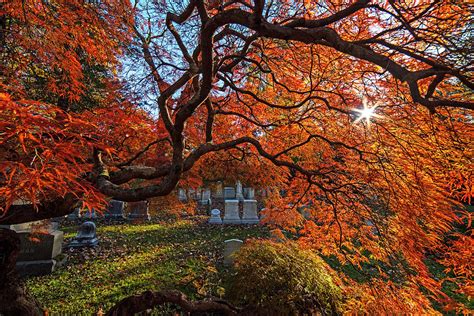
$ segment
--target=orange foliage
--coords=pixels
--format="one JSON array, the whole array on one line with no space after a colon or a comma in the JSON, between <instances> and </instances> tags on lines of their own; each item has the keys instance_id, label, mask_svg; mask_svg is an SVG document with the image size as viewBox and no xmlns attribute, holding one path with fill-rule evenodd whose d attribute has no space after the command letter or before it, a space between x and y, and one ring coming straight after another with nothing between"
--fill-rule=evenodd
<instances>
[{"instance_id":1,"label":"orange foliage","mask_svg":"<svg viewBox=\"0 0 474 316\"><path fill-rule=\"evenodd\" d=\"M377 276L360 283L340 272L348 299L347 310L356 313L435 313L428 297L462 313L468 311L441 292L443 282L455 282L458 292L472 297L472 214L463 211L461 202L471 203L474 195L473 160L472 66L468 62L466 34L472 33L466 13L468 4L442 1L375 2L361 1L204 1L189 1L190 10L166 15L170 9L166 1L151 1L144 11L139 1L133 9L128 1L105 1L97 7L78 0L45 2L15 1L0 5L6 36L0 39L7 50L8 62L1 65L0 136L2 174L0 192L4 214L17 199L39 203L72 193L90 205L103 203L106 195L131 200L166 195L177 185L196 188L208 180L240 181L268 191L263 222L271 226L277 239L296 237L301 244L356 270L370 265ZM132 67L147 67L143 71L146 97L152 96L159 109L152 115L146 112L126 90L117 73L125 45L135 52ZM88 90L86 69L89 65L106 68L100 100L93 109L73 112L60 101L79 104ZM436 280L425 265L428 254L442 254L439 260L451 273L446 280ZM157 205L180 205L174 196L156 199ZM376 115L358 120L362 109L372 109ZM466 233L460 235L453 227L463 222ZM105 153L101 162L93 154L98 151ZM254 13L262 2L267 6Z\"/></svg>"}]
</instances>

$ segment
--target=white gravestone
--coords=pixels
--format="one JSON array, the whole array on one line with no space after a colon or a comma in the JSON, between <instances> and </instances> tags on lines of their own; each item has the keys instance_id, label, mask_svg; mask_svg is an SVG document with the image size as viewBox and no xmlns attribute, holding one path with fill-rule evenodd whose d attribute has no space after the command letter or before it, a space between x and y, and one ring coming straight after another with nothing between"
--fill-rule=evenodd
<instances>
[{"instance_id":1,"label":"white gravestone","mask_svg":"<svg viewBox=\"0 0 474 316\"><path fill-rule=\"evenodd\" d=\"M222 224L222 220L220 216L221 211L217 209L213 209L212 211L211 209L211 216L209 220L209 224Z\"/></svg>"},{"instance_id":2,"label":"white gravestone","mask_svg":"<svg viewBox=\"0 0 474 316\"><path fill-rule=\"evenodd\" d=\"M233 264L234 260L233 255L242 248L243 241L238 239L232 239L224 241L224 265L226 266L230 266Z\"/></svg>"},{"instance_id":3,"label":"white gravestone","mask_svg":"<svg viewBox=\"0 0 474 316\"><path fill-rule=\"evenodd\" d=\"M240 181L237 181L236 184L236 199L240 200L240 201L244 200L243 191L242 185Z\"/></svg>"},{"instance_id":4,"label":"white gravestone","mask_svg":"<svg viewBox=\"0 0 474 316\"><path fill-rule=\"evenodd\" d=\"M237 200L225 200L225 212L223 222L225 224L241 224L241 221L239 213L239 201Z\"/></svg>"},{"instance_id":5,"label":"white gravestone","mask_svg":"<svg viewBox=\"0 0 474 316\"><path fill-rule=\"evenodd\" d=\"M255 200L244 200L243 203L243 212L242 223L245 224L258 224L259 220L257 212L257 201Z\"/></svg>"}]
</instances>

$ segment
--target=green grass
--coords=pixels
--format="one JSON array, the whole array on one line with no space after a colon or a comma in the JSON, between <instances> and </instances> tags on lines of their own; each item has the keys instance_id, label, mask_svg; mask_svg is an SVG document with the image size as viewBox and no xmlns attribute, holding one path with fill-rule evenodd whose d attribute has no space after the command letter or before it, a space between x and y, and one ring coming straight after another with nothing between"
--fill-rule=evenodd
<instances>
[{"instance_id":1,"label":"green grass","mask_svg":"<svg viewBox=\"0 0 474 316\"><path fill-rule=\"evenodd\" d=\"M183 291L191 298L198 299L209 296L220 296L224 294L225 280L227 272L222 263L223 241L232 238L245 239L269 235L265 228L257 226L210 226L198 220L179 220L173 223L169 222L146 224L128 224L108 226L98 226L97 233L100 239L100 247L80 250L67 251L67 262L50 275L26 279L28 289L51 314L95 314L101 308L106 311L122 298L148 290L177 289ZM66 239L73 238L78 227L63 227Z\"/></svg>"}]
</instances>

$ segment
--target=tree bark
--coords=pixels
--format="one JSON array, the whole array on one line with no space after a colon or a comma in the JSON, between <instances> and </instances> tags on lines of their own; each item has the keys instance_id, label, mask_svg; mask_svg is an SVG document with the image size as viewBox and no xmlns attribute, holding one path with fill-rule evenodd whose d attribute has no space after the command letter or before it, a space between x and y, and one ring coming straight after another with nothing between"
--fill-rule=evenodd
<instances>
[{"instance_id":1,"label":"tree bark","mask_svg":"<svg viewBox=\"0 0 474 316\"><path fill-rule=\"evenodd\" d=\"M17 258L20 251L20 240L15 231L4 229L0 229L0 315L10 316L32 316L43 315L43 311L36 300L28 294L22 283L19 279L15 269Z\"/></svg>"},{"instance_id":2,"label":"tree bark","mask_svg":"<svg viewBox=\"0 0 474 316\"><path fill-rule=\"evenodd\" d=\"M178 291L165 291L155 292L147 291L139 295L127 297L118 303L107 312L106 316L122 316L133 315L136 313L142 312L155 307L169 303L179 306L185 311L194 315L208 313L214 313L218 315L236 315L240 314L240 310L221 300L197 301L189 301L185 295Z\"/></svg>"}]
</instances>

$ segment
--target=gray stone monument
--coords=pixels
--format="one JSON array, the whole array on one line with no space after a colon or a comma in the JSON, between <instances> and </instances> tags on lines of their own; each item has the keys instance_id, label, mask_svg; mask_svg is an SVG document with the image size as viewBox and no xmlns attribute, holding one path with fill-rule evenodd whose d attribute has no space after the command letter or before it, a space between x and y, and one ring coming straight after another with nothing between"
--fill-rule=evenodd
<instances>
[{"instance_id":1,"label":"gray stone monument","mask_svg":"<svg viewBox=\"0 0 474 316\"><path fill-rule=\"evenodd\" d=\"M255 192L254 188L250 187L246 188L244 188L243 191L244 191L244 195L245 199L251 200L255 199Z\"/></svg>"},{"instance_id":2,"label":"gray stone monument","mask_svg":"<svg viewBox=\"0 0 474 316\"><path fill-rule=\"evenodd\" d=\"M216 186L216 188L215 192L214 197L218 199L222 199L224 196L224 194L222 182L219 181Z\"/></svg>"},{"instance_id":3,"label":"gray stone monument","mask_svg":"<svg viewBox=\"0 0 474 316\"><path fill-rule=\"evenodd\" d=\"M98 245L98 239L96 233L96 226L94 222L87 221L83 223L80 227L79 231L74 239L69 243L67 247L72 248L89 247L93 247Z\"/></svg>"},{"instance_id":4,"label":"gray stone monument","mask_svg":"<svg viewBox=\"0 0 474 316\"><path fill-rule=\"evenodd\" d=\"M149 202L147 201L140 201L138 202L134 202L128 203L128 204L130 208L130 212L128 216L129 219L148 220L152 219L149 213Z\"/></svg>"},{"instance_id":5,"label":"gray stone monument","mask_svg":"<svg viewBox=\"0 0 474 316\"><path fill-rule=\"evenodd\" d=\"M225 200L225 210L223 222L225 224L241 224L241 221L239 213L239 201L237 200Z\"/></svg>"},{"instance_id":6,"label":"gray stone monument","mask_svg":"<svg viewBox=\"0 0 474 316\"><path fill-rule=\"evenodd\" d=\"M236 198L236 194L235 189L234 187L225 187L224 190L224 199L226 200L230 199L234 199Z\"/></svg>"},{"instance_id":7,"label":"gray stone monument","mask_svg":"<svg viewBox=\"0 0 474 316\"><path fill-rule=\"evenodd\" d=\"M242 223L245 224L258 224L259 220L257 212L257 201L255 200L244 200L243 203L243 210Z\"/></svg>"},{"instance_id":8,"label":"gray stone monument","mask_svg":"<svg viewBox=\"0 0 474 316\"><path fill-rule=\"evenodd\" d=\"M224 241L224 265L227 266L232 266L234 261L233 255L238 251L239 251L242 246L243 242L242 240L236 239L232 239Z\"/></svg>"},{"instance_id":9,"label":"gray stone monument","mask_svg":"<svg viewBox=\"0 0 474 316\"><path fill-rule=\"evenodd\" d=\"M178 191L178 200L182 202L186 202L187 200L186 190L182 188L179 188Z\"/></svg>"},{"instance_id":10,"label":"gray stone monument","mask_svg":"<svg viewBox=\"0 0 474 316\"><path fill-rule=\"evenodd\" d=\"M238 201L243 201L244 199L243 190L242 185L240 181L237 181L236 184L236 199L240 200Z\"/></svg>"},{"instance_id":11,"label":"gray stone monument","mask_svg":"<svg viewBox=\"0 0 474 316\"><path fill-rule=\"evenodd\" d=\"M57 263L55 258L61 253L64 236L62 231L57 230L57 226L52 223L40 223L42 228L40 228L41 232L34 234L34 239L31 237L33 232L32 227L38 224L38 222L19 224L21 226L16 231L20 240L20 251L16 265L17 272L22 276L35 276L48 274L54 271Z\"/></svg>"},{"instance_id":12,"label":"gray stone monument","mask_svg":"<svg viewBox=\"0 0 474 316\"><path fill-rule=\"evenodd\" d=\"M114 219L124 219L125 217L123 212L124 212L125 203L122 201L115 200L111 200L105 213L105 218Z\"/></svg>"},{"instance_id":13,"label":"gray stone monument","mask_svg":"<svg viewBox=\"0 0 474 316\"><path fill-rule=\"evenodd\" d=\"M212 209L210 213L211 213L211 217L209 219L209 224L221 224L223 223L222 220L220 216L220 210L216 209Z\"/></svg>"},{"instance_id":14,"label":"gray stone monument","mask_svg":"<svg viewBox=\"0 0 474 316\"><path fill-rule=\"evenodd\" d=\"M202 191L201 199L200 203L203 205L211 205L211 190L207 188Z\"/></svg>"}]
</instances>

